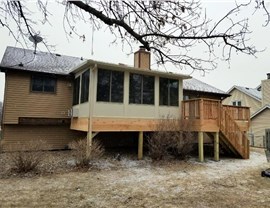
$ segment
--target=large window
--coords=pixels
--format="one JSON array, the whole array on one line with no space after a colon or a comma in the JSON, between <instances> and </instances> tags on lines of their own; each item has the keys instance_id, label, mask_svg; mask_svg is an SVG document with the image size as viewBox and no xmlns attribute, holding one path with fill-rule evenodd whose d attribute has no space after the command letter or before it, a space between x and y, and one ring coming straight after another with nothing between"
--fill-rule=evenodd
<instances>
[{"instance_id":1,"label":"large window","mask_svg":"<svg viewBox=\"0 0 270 208\"><path fill-rule=\"evenodd\" d=\"M79 104L79 99L80 83L80 76L76 78L75 78L73 86L73 105L75 105Z\"/></svg>"},{"instance_id":2,"label":"large window","mask_svg":"<svg viewBox=\"0 0 270 208\"><path fill-rule=\"evenodd\" d=\"M81 92L81 100L80 98L81 103L87 102L88 101L89 91L89 73L90 71L88 70L86 71L82 74Z\"/></svg>"},{"instance_id":3,"label":"large window","mask_svg":"<svg viewBox=\"0 0 270 208\"><path fill-rule=\"evenodd\" d=\"M97 94L97 101L114 102L118 102L122 103L123 101L123 94L124 76L124 72L114 71L103 69L98 69L98 75Z\"/></svg>"},{"instance_id":4,"label":"large window","mask_svg":"<svg viewBox=\"0 0 270 208\"><path fill-rule=\"evenodd\" d=\"M179 104L179 81L177 80L164 78L160 78L160 86L159 93L160 91L159 99L160 97L159 101L160 105L174 106L178 106Z\"/></svg>"},{"instance_id":5,"label":"large window","mask_svg":"<svg viewBox=\"0 0 270 208\"><path fill-rule=\"evenodd\" d=\"M32 76L31 85L31 91L36 92L47 92L52 93L56 92L56 78L53 77L48 75L49 76L43 75L34 75Z\"/></svg>"},{"instance_id":6,"label":"large window","mask_svg":"<svg viewBox=\"0 0 270 208\"><path fill-rule=\"evenodd\" d=\"M152 76L149 76L137 74L132 74L131 72L130 77L129 96L129 103L140 104L154 104L154 79L156 79Z\"/></svg>"}]
</instances>

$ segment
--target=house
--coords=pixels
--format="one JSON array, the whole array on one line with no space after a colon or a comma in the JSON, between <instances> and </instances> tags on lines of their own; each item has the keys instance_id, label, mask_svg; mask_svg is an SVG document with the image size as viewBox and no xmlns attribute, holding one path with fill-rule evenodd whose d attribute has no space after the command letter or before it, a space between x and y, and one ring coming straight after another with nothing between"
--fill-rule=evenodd
<instances>
[{"instance_id":1,"label":"house","mask_svg":"<svg viewBox=\"0 0 270 208\"><path fill-rule=\"evenodd\" d=\"M137 132L138 144L138 158L142 159L143 141L144 133L156 131L158 122L169 117L176 119L183 120L191 130L199 132L199 140L200 160L203 161L203 132L215 133L215 159L218 160L219 134L222 119L224 121L223 126L227 125L225 117L227 114L221 105L221 101L227 94L196 79L185 82L192 77L185 75L158 71L150 68L150 53L141 47L134 55L134 66L108 63L40 52L32 53L34 51L8 47L1 62L0 68L6 75L6 82L4 102L3 125L3 136L2 145L3 149L11 145L16 150L16 142L31 139L43 139L49 143L52 149L63 148L74 138L87 135L89 145L95 136L106 133L119 132ZM248 158L249 153L246 139L243 135L249 120L243 120L241 129L234 127L235 137L227 135L225 131L221 132L223 144L232 149L234 153L243 158ZM183 101L183 92L191 98L198 98ZM234 118L233 123L238 126L238 118ZM241 138L236 140L235 135L241 134ZM183 82L187 85L183 91ZM208 95L212 99L205 99Z\"/></svg>"},{"instance_id":2,"label":"house","mask_svg":"<svg viewBox=\"0 0 270 208\"><path fill-rule=\"evenodd\" d=\"M54 149L62 149L66 148L68 143L74 138L82 136L80 132L70 130L70 118L67 111L72 107L72 88L73 78L69 73L69 69L85 61L77 58L41 52L34 53L32 50L27 50L19 48L7 47L0 65L0 70L5 73L5 86L3 115L2 126L2 138L1 143L4 150L11 148L15 150L20 148L18 142L30 140L44 140Z\"/></svg>"},{"instance_id":3,"label":"house","mask_svg":"<svg viewBox=\"0 0 270 208\"><path fill-rule=\"evenodd\" d=\"M250 107L251 117L250 116L251 124L249 131L250 143L253 146L261 147L265 147L270 145L270 138L266 135L269 135L270 127L270 113L269 109L270 105L270 73L267 74L267 79L261 81L261 83L258 87L254 88L244 87L238 86L234 86L226 92L232 95L231 96L223 100L223 104L225 105L242 106L246 106Z\"/></svg>"}]
</instances>

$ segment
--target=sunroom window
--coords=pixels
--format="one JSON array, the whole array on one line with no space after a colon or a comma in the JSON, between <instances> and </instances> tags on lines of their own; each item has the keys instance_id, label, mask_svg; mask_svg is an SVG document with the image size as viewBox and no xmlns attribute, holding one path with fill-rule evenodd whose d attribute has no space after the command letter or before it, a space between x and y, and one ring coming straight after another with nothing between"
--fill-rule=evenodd
<instances>
[{"instance_id":1,"label":"sunroom window","mask_svg":"<svg viewBox=\"0 0 270 208\"><path fill-rule=\"evenodd\" d=\"M124 80L124 72L108 70L106 69L98 69L98 75L97 94L97 101L112 102L124 103L123 102Z\"/></svg>"},{"instance_id":2,"label":"sunroom window","mask_svg":"<svg viewBox=\"0 0 270 208\"><path fill-rule=\"evenodd\" d=\"M135 74L131 73L130 76L129 96L129 103L136 104L154 104L154 86L155 80L154 76L148 76L139 74Z\"/></svg>"},{"instance_id":3,"label":"sunroom window","mask_svg":"<svg viewBox=\"0 0 270 208\"><path fill-rule=\"evenodd\" d=\"M179 104L179 81L174 79L162 78L160 78L160 84L159 93L160 91L159 98L159 103L160 105L173 106L178 106Z\"/></svg>"}]
</instances>

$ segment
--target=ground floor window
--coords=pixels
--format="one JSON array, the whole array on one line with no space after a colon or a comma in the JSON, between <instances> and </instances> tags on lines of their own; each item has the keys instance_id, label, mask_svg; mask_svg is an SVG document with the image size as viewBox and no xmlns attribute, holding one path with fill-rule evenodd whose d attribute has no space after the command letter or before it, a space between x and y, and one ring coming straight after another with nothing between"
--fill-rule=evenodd
<instances>
[{"instance_id":1,"label":"ground floor window","mask_svg":"<svg viewBox=\"0 0 270 208\"><path fill-rule=\"evenodd\" d=\"M154 88L155 78L154 76L150 76L138 74L135 74L131 73L130 75L129 94L129 103L140 104L154 104Z\"/></svg>"},{"instance_id":2,"label":"ground floor window","mask_svg":"<svg viewBox=\"0 0 270 208\"><path fill-rule=\"evenodd\" d=\"M160 78L159 99L160 97L159 102L160 105L171 106L178 106L179 104L179 81L174 79L162 78Z\"/></svg>"},{"instance_id":3,"label":"ground floor window","mask_svg":"<svg viewBox=\"0 0 270 208\"><path fill-rule=\"evenodd\" d=\"M73 86L73 105L75 105L79 104L79 100L80 84L80 76L76 78L75 78Z\"/></svg>"},{"instance_id":4,"label":"ground floor window","mask_svg":"<svg viewBox=\"0 0 270 208\"><path fill-rule=\"evenodd\" d=\"M116 102L123 103L124 80L124 72L108 70L106 69L98 69L98 75L97 94L97 101L112 102Z\"/></svg>"},{"instance_id":5,"label":"ground floor window","mask_svg":"<svg viewBox=\"0 0 270 208\"><path fill-rule=\"evenodd\" d=\"M56 78L49 75L33 75L31 79L31 91L34 92L44 92L55 93L56 91Z\"/></svg>"}]
</instances>

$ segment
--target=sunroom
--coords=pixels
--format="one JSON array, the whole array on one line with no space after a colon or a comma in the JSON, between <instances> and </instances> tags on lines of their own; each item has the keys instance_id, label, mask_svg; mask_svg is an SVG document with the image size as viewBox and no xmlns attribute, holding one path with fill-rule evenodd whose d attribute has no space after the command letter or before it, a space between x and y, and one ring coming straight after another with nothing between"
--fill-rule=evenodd
<instances>
[{"instance_id":1,"label":"sunroom","mask_svg":"<svg viewBox=\"0 0 270 208\"><path fill-rule=\"evenodd\" d=\"M71 129L89 132L136 131L155 131L156 125L159 120L169 117L174 118L180 118L181 114L181 103L183 95L182 84L182 80L190 77L185 75L166 73L143 68L130 67L125 65L112 64L90 60L73 70L75 78L74 83L73 103L72 114Z\"/></svg>"}]
</instances>

